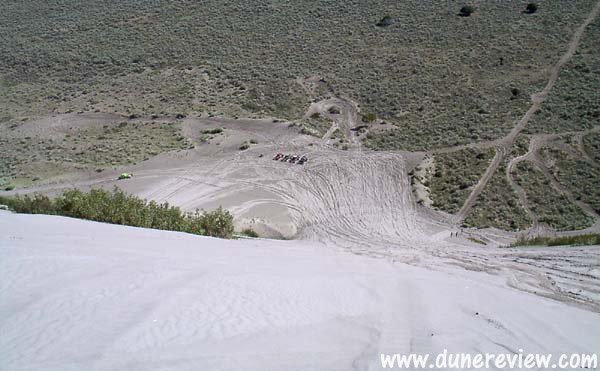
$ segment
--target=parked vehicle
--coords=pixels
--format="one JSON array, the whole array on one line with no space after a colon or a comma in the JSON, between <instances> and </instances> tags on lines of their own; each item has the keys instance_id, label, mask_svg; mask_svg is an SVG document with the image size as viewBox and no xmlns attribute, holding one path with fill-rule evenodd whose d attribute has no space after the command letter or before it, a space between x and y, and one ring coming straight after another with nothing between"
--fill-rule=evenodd
<instances>
[{"instance_id":1,"label":"parked vehicle","mask_svg":"<svg viewBox=\"0 0 600 371\"><path fill-rule=\"evenodd\" d=\"M308 157L307 155L303 155L302 158L301 156L297 163L300 165L302 165L306 163L307 161L308 163Z\"/></svg>"}]
</instances>

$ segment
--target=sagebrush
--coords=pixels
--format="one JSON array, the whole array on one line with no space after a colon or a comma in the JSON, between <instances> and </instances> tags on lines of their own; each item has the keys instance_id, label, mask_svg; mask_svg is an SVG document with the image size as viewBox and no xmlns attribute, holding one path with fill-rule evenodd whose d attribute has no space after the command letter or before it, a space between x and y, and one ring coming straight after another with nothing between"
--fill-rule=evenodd
<instances>
[{"instance_id":1,"label":"sagebrush","mask_svg":"<svg viewBox=\"0 0 600 371\"><path fill-rule=\"evenodd\" d=\"M158 203L154 201L147 201L125 193L116 187L112 192L100 189L94 189L87 193L75 189L66 191L56 198L51 198L45 195L37 194L32 196L0 197L0 204L4 204L14 211L21 213L59 215L108 223L164 230L178 231L222 238L231 238L234 230L233 217L228 211L220 207L213 211L197 211L193 213L186 213L176 206L172 206L167 203Z\"/></svg>"},{"instance_id":2,"label":"sagebrush","mask_svg":"<svg viewBox=\"0 0 600 371\"><path fill-rule=\"evenodd\" d=\"M528 238L523 237L518 239L515 243L512 244L508 247L529 246L564 246L568 245L575 246L600 245L600 234L586 234L582 235L557 237L547 237L539 236Z\"/></svg>"}]
</instances>

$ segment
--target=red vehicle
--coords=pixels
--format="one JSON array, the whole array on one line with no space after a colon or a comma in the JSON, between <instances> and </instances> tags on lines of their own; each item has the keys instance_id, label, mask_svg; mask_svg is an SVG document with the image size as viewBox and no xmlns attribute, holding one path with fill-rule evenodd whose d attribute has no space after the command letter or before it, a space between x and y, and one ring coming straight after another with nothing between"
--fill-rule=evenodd
<instances>
[{"instance_id":1,"label":"red vehicle","mask_svg":"<svg viewBox=\"0 0 600 371\"><path fill-rule=\"evenodd\" d=\"M275 157L274 156L273 160L280 160L283 156L283 154L281 153L277 153Z\"/></svg>"}]
</instances>

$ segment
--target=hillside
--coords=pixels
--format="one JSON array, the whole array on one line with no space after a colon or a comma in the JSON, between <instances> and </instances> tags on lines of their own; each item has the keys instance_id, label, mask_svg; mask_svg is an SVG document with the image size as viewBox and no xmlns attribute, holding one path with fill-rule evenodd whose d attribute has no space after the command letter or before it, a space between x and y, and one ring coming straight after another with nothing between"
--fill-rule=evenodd
<instances>
[{"instance_id":1,"label":"hillside","mask_svg":"<svg viewBox=\"0 0 600 371\"><path fill-rule=\"evenodd\" d=\"M526 1L477 2L470 17L459 16L460 3L408 1L345 2L343 7L332 1L257 1L250 6L240 1L92 1L6 1L0 16L0 73L0 153L5 160L0 165L0 186L20 188L89 178L91 172L132 166L167 152L191 150L206 142L185 134L182 124L186 117L274 118L295 124L299 133L328 138L324 143L340 150L426 151L433 178L421 179L435 210L450 213L456 224L477 227L494 227L511 231L534 230L583 230L597 226L599 190L598 133L600 73L598 1L586 0L544 2L533 15L525 12ZM355 115L329 131L334 114L308 115L315 103L336 101ZM543 195L560 192L562 219L548 222L543 213L555 202ZM540 180L527 176L519 162L525 161L540 170ZM43 128L59 126L59 133L48 134ZM358 133L349 130L363 125Z\"/></svg>"},{"instance_id":2,"label":"hillside","mask_svg":"<svg viewBox=\"0 0 600 371\"><path fill-rule=\"evenodd\" d=\"M379 370L381 354L423 354L516 355L520 353L600 355L600 101L600 0L491 1L335 0L0 0L0 370Z\"/></svg>"}]
</instances>

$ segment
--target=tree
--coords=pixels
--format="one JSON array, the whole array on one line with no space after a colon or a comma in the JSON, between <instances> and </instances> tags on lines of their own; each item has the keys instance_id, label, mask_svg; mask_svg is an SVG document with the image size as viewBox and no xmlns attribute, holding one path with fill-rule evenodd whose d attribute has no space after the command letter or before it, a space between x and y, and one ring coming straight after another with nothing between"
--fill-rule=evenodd
<instances>
[{"instance_id":1,"label":"tree","mask_svg":"<svg viewBox=\"0 0 600 371\"><path fill-rule=\"evenodd\" d=\"M460 10L459 15L463 17L467 17L471 15L475 10L475 7L474 7L470 5L464 5Z\"/></svg>"},{"instance_id":2,"label":"tree","mask_svg":"<svg viewBox=\"0 0 600 371\"><path fill-rule=\"evenodd\" d=\"M538 5L535 3L528 3L527 7L526 8L525 13L530 14L531 14L535 13L538 9Z\"/></svg>"}]
</instances>

